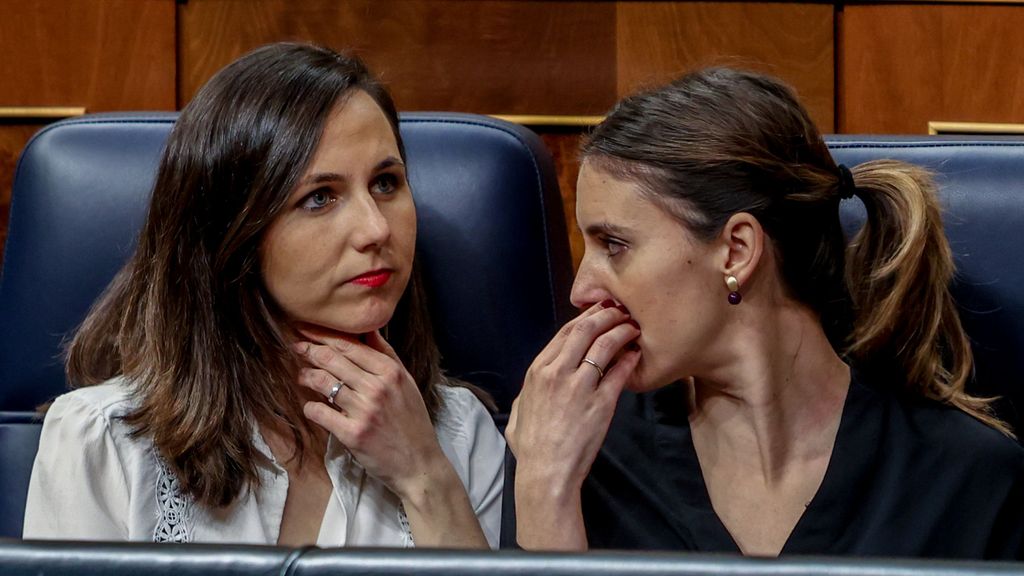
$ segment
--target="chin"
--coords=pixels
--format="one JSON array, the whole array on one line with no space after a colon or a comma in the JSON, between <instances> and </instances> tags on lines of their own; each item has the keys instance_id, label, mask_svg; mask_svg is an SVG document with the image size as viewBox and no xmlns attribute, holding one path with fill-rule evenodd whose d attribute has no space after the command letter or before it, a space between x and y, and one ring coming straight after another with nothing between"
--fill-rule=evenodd
<instances>
[{"instance_id":1,"label":"chin","mask_svg":"<svg viewBox=\"0 0 1024 576\"><path fill-rule=\"evenodd\" d=\"M384 328L390 321L392 316L393 310L385 315L375 315L371 318L366 318L363 322L354 323L348 322L349 328L348 332L355 334L362 334L371 332Z\"/></svg>"},{"instance_id":2,"label":"chin","mask_svg":"<svg viewBox=\"0 0 1024 576\"><path fill-rule=\"evenodd\" d=\"M676 381L677 379L661 374L654 373L647 368L642 358L639 364L630 378L625 385L625 389L635 393L641 393L650 392L664 387Z\"/></svg>"},{"instance_id":3,"label":"chin","mask_svg":"<svg viewBox=\"0 0 1024 576\"><path fill-rule=\"evenodd\" d=\"M368 333L382 328L389 323L393 315L395 306L378 306L368 309L361 307L355 310L328 315L322 315L302 320L337 332L355 335Z\"/></svg>"},{"instance_id":4,"label":"chin","mask_svg":"<svg viewBox=\"0 0 1024 576\"><path fill-rule=\"evenodd\" d=\"M649 385L649 381L644 376L642 365L638 365L633 374L629 378L624 387L625 389L635 393L641 393L649 391L653 388Z\"/></svg>"},{"instance_id":5,"label":"chin","mask_svg":"<svg viewBox=\"0 0 1024 576\"><path fill-rule=\"evenodd\" d=\"M632 381L626 383L625 389L635 393L644 393L654 391L667 385L668 383L653 384L648 382L636 381Z\"/></svg>"}]
</instances>

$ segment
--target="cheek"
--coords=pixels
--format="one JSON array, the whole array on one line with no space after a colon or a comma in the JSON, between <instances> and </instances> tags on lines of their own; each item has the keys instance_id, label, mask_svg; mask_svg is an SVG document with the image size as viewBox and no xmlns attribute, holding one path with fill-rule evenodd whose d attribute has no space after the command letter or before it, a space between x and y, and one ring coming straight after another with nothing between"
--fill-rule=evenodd
<instances>
[{"instance_id":1,"label":"cheek","mask_svg":"<svg viewBox=\"0 0 1024 576\"><path fill-rule=\"evenodd\" d=\"M673 333L679 324L677 316L681 308L687 307L686 286L693 276L680 266L658 261L649 263L640 270L646 269L647 274L633 273L623 275L624 279L628 278L628 282L621 282L619 288L623 301L636 321L640 323L642 332L659 341L666 339L667 333Z\"/></svg>"},{"instance_id":2,"label":"cheek","mask_svg":"<svg viewBox=\"0 0 1024 576\"><path fill-rule=\"evenodd\" d=\"M264 285L272 297L282 306L295 299L316 286L318 279L325 278L326 274L331 268L327 255L330 251L327 245L328 235L307 234L305 229L293 227L272 229L267 234L260 249L260 269Z\"/></svg>"},{"instance_id":3,"label":"cheek","mask_svg":"<svg viewBox=\"0 0 1024 576\"><path fill-rule=\"evenodd\" d=\"M687 375L714 331L713 320L715 306L704 274L696 264L696 259L672 255L650 267L651 272L634 291L633 303L628 305L633 316L641 325L641 343L644 356L639 370L640 379L636 386L657 388Z\"/></svg>"},{"instance_id":4,"label":"cheek","mask_svg":"<svg viewBox=\"0 0 1024 576\"><path fill-rule=\"evenodd\" d=\"M417 223L414 205L410 202L406 205L398 206L388 215L389 227L391 228L392 242L396 250L407 263L411 262L415 251L417 231Z\"/></svg>"}]
</instances>

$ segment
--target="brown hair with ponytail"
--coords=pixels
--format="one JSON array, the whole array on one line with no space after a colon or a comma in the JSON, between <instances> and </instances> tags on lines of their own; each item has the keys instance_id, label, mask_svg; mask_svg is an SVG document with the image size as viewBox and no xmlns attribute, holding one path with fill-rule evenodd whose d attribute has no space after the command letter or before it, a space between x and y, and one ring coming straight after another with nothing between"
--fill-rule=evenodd
<instances>
[{"instance_id":1,"label":"brown hair with ponytail","mask_svg":"<svg viewBox=\"0 0 1024 576\"><path fill-rule=\"evenodd\" d=\"M734 213L745 212L757 218L772 242L783 282L792 297L817 313L833 347L857 365L886 367L900 377L906 392L953 406L1012 437L1009 427L992 413L989 400L969 395L964 389L973 368L973 356L949 289L954 272L952 253L944 234L936 187L928 171L901 161L881 160L864 163L850 170L836 164L813 122L789 86L769 76L727 68L710 68L690 73L667 85L638 93L619 102L582 147L583 158L617 177L637 183L644 194L671 214L699 238L710 241ZM866 223L847 244L840 221L838 203L856 194L868 212Z\"/></svg>"}]
</instances>

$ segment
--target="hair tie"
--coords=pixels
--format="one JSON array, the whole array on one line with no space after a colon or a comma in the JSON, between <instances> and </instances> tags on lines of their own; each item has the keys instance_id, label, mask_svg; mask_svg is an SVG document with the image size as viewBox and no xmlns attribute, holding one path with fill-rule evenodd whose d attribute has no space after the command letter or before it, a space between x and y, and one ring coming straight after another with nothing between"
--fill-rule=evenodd
<instances>
[{"instance_id":1,"label":"hair tie","mask_svg":"<svg viewBox=\"0 0 1024 576\"><path fill-rule=\"evenodd\" d=\"M839 180L839 185L838 192L841 199L850 199L855 195L857 188L852 173L848 167L843 164L838 164Z\"/></svg>"}]
</instances>

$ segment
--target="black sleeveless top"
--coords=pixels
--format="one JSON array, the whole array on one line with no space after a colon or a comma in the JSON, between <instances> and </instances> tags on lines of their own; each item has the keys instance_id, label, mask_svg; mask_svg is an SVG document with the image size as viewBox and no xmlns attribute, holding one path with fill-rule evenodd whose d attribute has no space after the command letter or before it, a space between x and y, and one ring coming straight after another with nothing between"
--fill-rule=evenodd
<instances>
[{"instance_id":1,"label":"black sleeveless top","mask_svg":"<svg viewBox=\"0 0 1024 576\"><path fill-rule=\"evenodd\" d=\"M821 485L783 547L781 554L804 554L981 559L1024 559L1024 447L958 410L925 400L906 400L865 384L855 371L849 390L831 458ZM605 442L583 486L582 505L588 540L592 549L666 550L740 553L738 547L713 509L692 440L685 408L685 391L679 384L645 394L623 393ZM514 504L507 503L502 537L514 544Z\"/></svg>"}]
</instances>

